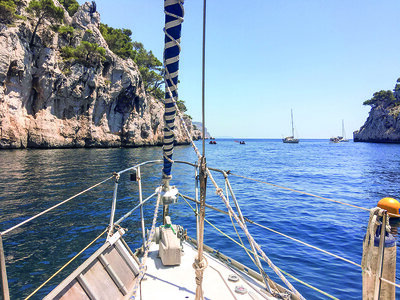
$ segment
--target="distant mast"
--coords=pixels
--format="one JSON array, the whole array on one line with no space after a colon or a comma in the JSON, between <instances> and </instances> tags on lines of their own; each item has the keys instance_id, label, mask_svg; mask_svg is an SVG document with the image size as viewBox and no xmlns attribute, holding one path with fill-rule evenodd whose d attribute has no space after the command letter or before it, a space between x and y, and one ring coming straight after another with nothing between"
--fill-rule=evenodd
<instances>
[{"instance_id":1,"label":"distant mast","mask_svg":"<svg viewBox=\"0 0 400 300\"><path fill-rule=\"evenodd\" d=\"M293 112L291 108L291 120L292 132L292 136L294 139L294 129L293 116Z\"/></svg>"},{"instance_id":2,"label":"distant mast","mask_svg":"<svg viewBox=\"0 0 400 300\"><path fill-rule=\"evenodd\" d=\"M346 135L344 125L344 119L342 119L342 135L341 142L346 142L350 141L346 138Z\"/></svg>"},{"instance_id":3,"label":"distant mast","mask_svg":"<svg viewBox=\"0 0 400 300\"><path fill-rule=\"evenodd\" d=\"M343 139L347 139L346 138L344 126L344 119L342 119L342 135Z\"/></svg>"}]
</instances>

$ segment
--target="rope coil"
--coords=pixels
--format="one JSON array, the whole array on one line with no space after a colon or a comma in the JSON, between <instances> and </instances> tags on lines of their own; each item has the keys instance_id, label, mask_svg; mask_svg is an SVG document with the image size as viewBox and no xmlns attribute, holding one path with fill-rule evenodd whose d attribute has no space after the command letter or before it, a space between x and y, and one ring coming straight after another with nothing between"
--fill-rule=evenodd
<instances>
[{"instance_id":1,"label":"rope coil","mask_svg":"<svg viewBox=\"0 0 400 300\"><path fill-rule=\"evenodd\" d=\"M196 275L195 279L196 281L196 285L201 287L202 288L203 275L203 271L207 268L208 264L208 263L207 259L203 256L201 261L200 261L197 259L196 258L192 266L195 270Z\"/></svg>"}]
</instances>

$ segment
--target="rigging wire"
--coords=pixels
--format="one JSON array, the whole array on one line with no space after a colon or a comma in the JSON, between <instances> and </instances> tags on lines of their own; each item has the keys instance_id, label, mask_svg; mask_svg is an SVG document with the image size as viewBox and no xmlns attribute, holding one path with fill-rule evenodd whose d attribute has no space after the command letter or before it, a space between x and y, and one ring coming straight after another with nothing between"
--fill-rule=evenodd
<instances>
[{"instance_id":1,"label":"rigging wire","mask_svg":"<svg viewBox=\"0 0 400 300\"><path fill-rule=\"evenodd\" d=\"M234 176L261 183L290 191L309 196L317 198L336 203L360 209L366 211L370 212L370 209L356 205L336 200L329 198L298 190L282 186L264 181L241 175L233 173L229 171L228 170L227 174ZM388 212L388 215L394 217L400 217L400 215Z\"/></svg>"},{"instance_id":2,"label":"rigging wire","mask_svg":"<svg viewBox=\"0 0 400 300\"><path fill-rule=\"evenodd\" d=\"M233 210L229 203L228 203L223 191L218 185L214 179L209 169L207 167L207 174L215 188L217 194L221 199L224 203L226 207L231 213L234 218L245 234L249 241L251 243L267 262L269 266L279 277L294 294L300 299L305 299L283 275L279 270L268 257L255 240L249 232L244 223L240 220L238 216Z\"/></svg>"},{"instance_id":3,"label":"rigging wire","mask_svg":"<svg viewBox=\"0 0 400 300\"><path fill-rule=\"evenodd\" d=\"M79 196L106 182L114 177L114 175L110 177L109 177L102 181L84 190L53 206L37 214L30 218L25 220L18 224L2 232L0 232L0 235L3 236L12 231L33 220L62 205Z\"/></svg>"},{"instance_id":4,"label":"rigging wire","mask_svg":"<svg viewBox=\"0 0 400 300\"><path fill-rule=\"evenodd\" d=\"M344 205L350 206L356 208L363 209L361 210L369 211L369 209L359 206L343 202L325 197L320 196L306 192L301 191L286 187L275 184L260 180L259 180L230 172L227 174L238 177L257 182L272 186L290 191L306 195L325 200L338 203Z\"/></svg>"},{"instance_id":5,"label":"rigging wire","mask_svg":"<svg viewBox=\"0 0 400 300\"><path fill-rule=\"evenodd\" d=\"M256 222L252 221L247 218L245 218L247 222L248 222L257 226L263 228L272 232L278 234L296 242L302 244L311 248L319 251L337 258L354 265L358 267L361 267L361 265L350 260L337 255L330 252L322 249L318 247L311 245L300 240L294 238L288 235L282 233L276 230L270 228L266 226L260 224Z\"/></svg>"},{"instance_id":6,"label":"rigging wire","mask_svg":"<svg viewBox=\"0 0 400 300\"><path fill-rule=\"evenodd\" d=\"M246 217L244 217L246 221L260 227L264 228L273 232L281 235L307 246L344 261L358 267L362 266L347 259L334 254L324 250L301 241L264 226L252 221ZM281 269L277 267L282 273L288 276L298 282L326 296L333 299L339 299L297 278ZM227 234L217 227L212 223L205 218L205 222L206 222L216 230L249 253L254 254L252 250L245 247L242 241L240 243ZM185 200L187 199L196 202L195 200L187 196L180 194L180 195L184 200L191 208L196 215L196 212L192 206ZM400 285L394 282L388 280L380 276L379 279L387 283L395 286L400 288ZM217 208L207 205L208 208L221 212L227 215L229 215L228 213ZM257 254L260 259L266 261L261 255ZM400 279L396 274L396 279L400 280Z\"/></svg>"},{"instance_id":7,"label":"rigging wire","mask_svg":"<svg viewBox=\"0 0 400 300\"><path fill-rule=\"evenodd\" d=\"M290 274L279 268L278 268L281 272L290 277L294 280L318 292L332 299L334 299L338 300L339 299L335 297L303 281ZM217 231L229 239L236 244L241 247L248 253L250 253L254 255L254 252L250 249L246 247L243 243L244 242L240 243L230 236L224 232L212 223L206 219L204 220ZM196 216L196 211L190 204L186 199L187 199L191 200L186 196L185 196L181 194L180 195L193 211ZM264 258L257 254L259 258L265 260Z\"/></svg>"},{"instance_id":8,"label":"rigging wire","mask_svg":"<svg viewBox=\"0 0 400 300\"><path fill-rule=\"evenodd\" d=\"M34 295L44 286L52 279L57 275L86 250L103 235L108 231L108 228L107 228L99 235L93 240L84 248L73 257L51 276L43 283L30 294L23 300L27 300L29 299Z\"/></svg>"},{"instance_id":9,"label":"rigging wire","mask_svg":"<svg viewBox=\"0 0 400 300\"><path fill-rule=\"evenodd\" d=\"M259 227L270 231L292 240L303 245L331 256L344 261L358 267L361 267L361 265L357 263L345 258L325 250L307 243L280 232L269 227L265 226L253 221L250 219L244 216L245 221ZM206 207L224 214L229 216L232 217L229 213L209 205L206 205ZM190 198L190 197L180 194L180 195L183 199L187 199L195 202L195 200Z\"/></svg>"},{"instance_id":10,"label":"rigging wire","mask_svg":"<svg viewBox=\"0 0 400 300\"><path fill-rule=\"evenodd\" d=\"M204 158L205 154L205 51L206 31L206 0L204 0L203 3L203 29L202 60L202 155Z\"/></svg>"}]
</instances>

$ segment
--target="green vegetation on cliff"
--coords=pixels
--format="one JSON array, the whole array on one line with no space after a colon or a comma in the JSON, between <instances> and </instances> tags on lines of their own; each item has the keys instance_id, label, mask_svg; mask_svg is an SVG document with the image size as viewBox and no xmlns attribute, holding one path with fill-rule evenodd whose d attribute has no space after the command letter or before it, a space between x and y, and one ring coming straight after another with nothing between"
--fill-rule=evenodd
<instances>
[{"instance_id":1,"label":"green vegetation on cliff","mask_svg":"<svg viewBox=\"0 0 400 300\"><path fill-rule=\"evenodd\" d=\"M134 60L137 64L140 72L144 81L145 89L159 99L164 99L164 94L160 87L163 83L163 78L164 70L161 62L153 55L152 50L148 51L144 48L143 44L138 42L134 42L135 55Z\"/></svg>"},{"instance_id":2,"label":"green vegetation on cliff","mask_svg":"<svg viewBox=\"0 0 400 300\"><path fill-rule=\"evenodd\" d=\"M162 88L164 71L163 64L152 52L145 49L143 44L132 39L132 31L128 29L117 29L101 23L99 29L110 49L117 55L124 59L132 59L137 65L142 77L145 90L159 100L164 100L164 93ZM93 66L105 60L105 50L94 43L82 41L78 47L74 48L70 46L76 29L68 25L61 26L57 25L62 23L64 15L64 10L60 7L55 6L53 0L31 0L25 11L31 14L35 21L34 28L30 42L31 47L34 43L38 28L43 24L45 20L49 21L53 24L52 28L57 30L67 40L69 45L62 48L61 52L64 59L74 60L88 66ZM18 6L22 4L20 0L0 0L0 22L7 24L11 24L15 18L22 18L16 14ZM59 3L63 6L70 16L73 16L79 8L79 3L75 0L59 0ZM184 113L186 109L182 100L178 105Z\"/></svg>"},{"instance_id":3,"label":"green vegetation on cliff","mask_svg":"<svg viewBox=\"0 0 400 300\"><path fill-rule=\"evenodd\" d=\"M400 108L400 78L399 78L393 90L383 90L374 93L372 98L363 102L363 104L371 106L368 118L359 130L354 131L353 136L355 142L393 143L400 143L400 124L399 120Z\"/></svg>"},{"instance_id":4,"label":"green vegetation on cliff","mask_svg":"<svg viewBox=\"0 0 400 300\"><path fill-rule=\"evenodd\" d=\"M145 49L142 43L132 40L132 31L128 29L116 29L104 24L100 24L100 31L107 43L110 49L117 55L124 59L132 59L137 65L141 74L146 91L161 100L165 97L162 89L164 69L162 64L152 52ZM56 24L61 24L65 13L62 8L55 6L53 0L32 0L29 4L26 10L35 18L35 25L30 44L32 47L39 26L46 20ZM63 57L67 59L73 59L82 63L93 66L97 62L101 62L104 58L103 49L96 44L87 42L83 42L75 49L69 46L64 47L61 49ZM12 22L15 18L22 18L15 14L20 0L0 0L0 22L8 24ZM73 16L79 8L79 3L75 0L60 0L59 3L63 6L70 16ZM67 39L70 45L74 34L74 28L71 26L52 26L62 35Z\"/></svg>"},{"instance_id":5,"label":"green vegetation on cliff","mask_svg":"<svg viewBox=\"0 0 400 300\"><path fill-rule=\"evenodd\" d=\"M37 30L39 26L44 20L48 20L57 23L61 23L63 19L64 15L64 10L60 7L55 7L53 0L32 0L29 4L27 11L33 15L36 19L36 24L32 36L30 43L32 47Z\"/></svg>"},{"instance_id":6,"label":"green vegetation on cliff","mask_svg":"<svg viewBox=\"0 0 400 300\"><path fill-rule=\"evenodd\" d=\"M130 58L134 59L135 55L133 48L133 42L131 38L132 31L128 29L115 29L105 24L100 24L100 31L107 43L111 51L112 51L117 55L125 59Z\"/></svg>"},{"instance_id":7,"label":"green vegetation on cliff","mask_svg":"<svg viewBox=\"0 0 400 300\"><path fill-rule=\"evenodd\" d=\"M147 51L142 43L132 40L132 31L128 29L116 29L104 24L100 24L100 30L110 49L113 52L122 58L132 58L138 67L142 77L144 85L146 91L151 94L156 98L162 100L164 99L164 93L161 88L163 84L164 69L162 64L152 52L153 51ZM178 100L177 105L181 112L185 113L187 110L183 100ZM188 115L185 115L189 118L192 118Z\"/></svg>"},{"instance_id":8,"label":"green vegetation on cliff","mask_svg":"<svg viewBox=\"0 0 400 300\"><path fill-rule=\"evenodd\" d=\"M396 106L400 105L400 78L399 78L396 85L395 86L394 91L388 90L386 91L382 90L378 92L374 93L372 98L363 102L363 105L369 105L373 108L383 105L386 107L392 106Z\"/></svg>"},{"instance_id":9,"label":"green vegetation on cliff","mask_svg":"<svg viewBox=\"0 0 400 300\"><path fill-rule=\"evenodd\" d=\"M21 1L17 0L1 0L0 3L0 23L9 24L10 24L16 19L21 19L26 20L26 17L18 15L17 12L18 5L21 5Z\"/></svg>"},{"instance_id":10,"label":"green vegetation on cliff","mask_svg":"<svg viewBox=\"0 0 400 300\"><path fill-rule=\"evenodd\" d=\"M400 77L399 79L398 77L397 82L394 89L394 94L397 99L400 100Z\"/></svg>"},{"instance_id":11,"label":"green vegetation on cliff","mask_svg":"<svg viewBox=\"0 0 400 300\"><path fill-rule=\"evenodd\" d=\"M99 46L95 43L91 43L86 41L82 41L79 46L75 48L70 46L66 46L61 49L62 56L66 59L74 60L83 64L88 67L95 66L105 60L105 49Z\"/></svg>"},{"instance_id":12,"label":"green vegetation on cliff","mask_svg":"<svg viewBox=\"0 0 400 300\"><path fill-rule=\"evenodd\" d=\"M58 28L58 32L65 38L68 40L68 44L71 44L72 40L75 30L73 27L68 25L69 26L61 26Z\"/></svg>"},{"instance_id":13,"label":"green vegetation on cliff","mask_svg":"<svg viewBox=\"0 0 400 300\"><path fill-rule=\"evenodd\" d=\"M396 99L394 96L393 92L390 90L386 90L388 91L381 90L381 91L374 93L372 98L363 102L363 105L370 105L371 107L375 107L383 103L395 103Z\"/></svg>"},{"instance_id":14,"label":"green vegetation on cliff","mask_svg":"<svg viewBox=\"0 0 400 300\"><path fill-rule=\"evenodd\" d=\"M59 3L64 6L64 7L67 11L70 16L73 16L77 11L78 10L80 5L79 4L76 0L60 0Z\"/></svg>"},{"instance_id":15,"label":"green vegetation on cliff","mask_svg":"<svg viewBox=\"0 0 400 300\"><path fill-rule=\"evenodd\" d=\"M16 10L17 6L13 0L2 0L0 3L0 21L3 23L11 23L16 16Z\"/></svg>"},{"instance_id":16,"label":"green vegetation on cliff","mask_svg":"<svg viewBox=\"0 0 400 300\"><path fill-rule=\"evenodd\" d=\"M179 110L183 113L185 113L187 110L187 108L185 104L184 100L178 100L176 103L178 107Z\"/></svg>"}]
</instances>

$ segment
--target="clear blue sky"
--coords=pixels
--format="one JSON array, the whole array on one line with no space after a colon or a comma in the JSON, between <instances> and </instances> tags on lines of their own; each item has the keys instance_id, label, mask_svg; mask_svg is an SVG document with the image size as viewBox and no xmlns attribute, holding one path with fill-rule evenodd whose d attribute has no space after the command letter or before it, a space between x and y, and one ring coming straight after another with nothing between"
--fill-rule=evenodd
<instances>
[{"instance_id":1,"label":"clear blue sky","mask_svg":"<svg viewBox=\"0 0 400 300\"><path fill-rule=\"evenodd\" d=\"M360 127L368 116L369 108L362 105L376 91L393 89L400 72L400 0L377 1L373 0L255 0L251 1L209 0L207 4L206 79L206 126L213 136L228 136L248 138L279 138L290 133L290 109L293 108L296 133L301 138L326 138L341 134L341 122L344 118L347 137L352 138L352 132ZM159 0L97 0L97 9L100 13L102 22L116 28L130 28L133 32L133 39L141 42L162 61L164 28L163 1ZM186 102L189 114L197 121L201 121L201 74L202 0L185 0L185 20L183 24L179 97Z\"/></svg>"}]
</instances>

